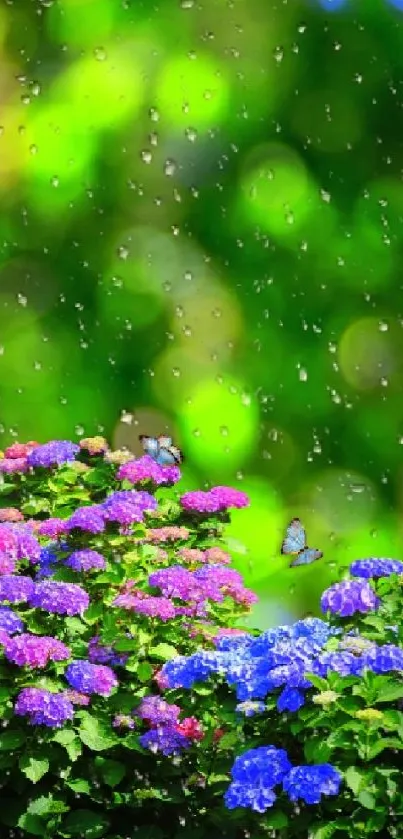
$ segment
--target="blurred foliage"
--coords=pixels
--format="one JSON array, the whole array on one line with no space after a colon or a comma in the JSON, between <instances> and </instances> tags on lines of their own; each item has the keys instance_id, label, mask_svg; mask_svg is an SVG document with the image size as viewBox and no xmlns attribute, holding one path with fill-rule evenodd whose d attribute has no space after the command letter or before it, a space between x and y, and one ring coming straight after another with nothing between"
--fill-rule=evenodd
<instances>
[{"instance_id":1,"label":"blurred foliage","mask_svg":"<svg viewBox=\"0 0 403 839\"><path fill-rule=\"evenodd\" d=\"M261 627L277 621L279 603L295 616L316 608L319 593L354 556L399 554L401 547L403 408L403 303L399 265L403 238L402 131L403 4L398 0L306 0L269 4L261 0L120 0L1 0L0 15L0 446L16 438L45 440L101 432L139 453L137 434L170 431L185 450L184 484L191 489L210 481L238 485L252 494L251 510L233 521L232 536L246 544L247 553L238 555L238 565L263 598L258 619ZM294 514L307 525L309 543L324 550L324 560L311 567L290 571L279 552L283 528Z\"/></svg>"}]
</instances>

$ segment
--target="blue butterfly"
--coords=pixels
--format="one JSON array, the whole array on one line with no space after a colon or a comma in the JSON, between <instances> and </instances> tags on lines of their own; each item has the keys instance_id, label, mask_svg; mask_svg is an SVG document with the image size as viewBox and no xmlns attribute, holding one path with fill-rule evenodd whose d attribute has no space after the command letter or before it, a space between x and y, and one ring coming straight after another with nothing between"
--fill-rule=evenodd
<instances>
[{"instance_id":1,"label":"blue butterfly","mask_svg":"<svg viewBox=\"0 0 403 839\"><path fill-rule=\"evenodd\" d=\"M291 562L290 567L309 564L322 557L323 553L317 549L309 548L306 543L306 532L301 522L298 518L294 518L287 527L285 537L282 543L281 550L281 554L290 554L296 556L295 560Z\"/></svg>"},{"instance_id":2,"label":"blue butterfly","mask_svg":"<svg viewBox=\"0 0 403 839\"><path fill-rule=\"evenodd\" d=\"M179 465L183 460L183 456L181 450L172 444L172 438L165 436L159 436L156 438L145 435L140 435L139 439L146 454L153 458L160 466Z\"/></svg>"}]
</instances>

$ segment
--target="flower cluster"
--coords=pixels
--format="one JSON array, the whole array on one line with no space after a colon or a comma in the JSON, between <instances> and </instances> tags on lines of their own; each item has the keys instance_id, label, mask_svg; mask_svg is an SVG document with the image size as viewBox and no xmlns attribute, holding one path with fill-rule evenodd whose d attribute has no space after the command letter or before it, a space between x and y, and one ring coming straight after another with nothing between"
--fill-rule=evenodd
<instances>
[{"instance_id":1,"label":"flower cluster","mask_svg":"<svg viewBox=\"0 0 403 839\"><path fill-rule=\"evenodd\" d=\"M28 599L31 606L42 609L50 613L69 616L78 615L83 615L89 605L89 597L87 593L80 585L73 583L66 583L54 581L39 582L41 583L32 584L33 589ZM0 581L0 590L1 588L1 579ZM16 578L20 580L23 578Z\"/></svg>"},{"instance_id":2,"label":"flower cluster","mask_svg":"<svg viewBox=\"0 0 403 839\"><path fill-rule=\"evenodd\" d=\"M350 574L354 577L358 577L366 579L385 577L395 574L403 574L403 562L395 559L373 557L354 561L350 566Z\"/></svg>"},{"instance_id":3,"label":"flower cluster","mask_svg":"<svg viewBox=\"0 0 403 839\"><path fill-rule=\"evenodd\" d=\"M357 612L366 613L376 610L381 603L370 584L361 580L345 580L335 584L323 592L321 599L321 608L324 613L329 612L339 615L341 617L348 617L353 615Z\"/></svg>"},{"instance_id":4,"label":"flower cluster","mask_svg":"<svg viewBox=\"0 0 403 839\"><path fill-rule=\"evenodd\" d=\"M48 468L57 467L72 462L75 458L80 449L78 445L69 441L61 440L56 440L44 444L35 446L27 455L27 463L29 467L36 468Z\"/></svg>"},{"instance_id":5,"label":"flower cluster","mask_svg":"<svg viewBox=\"0 0 403 839\"><path fill-rule=\"evenodd\" d=\"M31 725L43 725L47 727L51 727L60 728L63 724L74 717L74 708L72 703L68 697L63 693L53 693L45 689L33 688L29 687L22 690L18 696L14 707L15 715L27 716Z\"/></svg>"},{"instance_id":6,"label":"flower cluster","mask_svg":"<svg viewBox=\"0 0 403 839\"><path fill-rule=\"evenodd\" d=\"M4 645L5 655L9 661L21 667L40 668L45 668L50 661L62 661L71 658L71 652L69 648L56 638L45 636L37 636L27 633L23 633L7 640Z\"/></svg>"},{"instance_id":7,"label":"flower cluster","mask_svg":"<svg viewBox=\"0 0 403 839\"><path fill-rule=\"evenodd\" d=\"M201 740L204 736L202 728L198 720L193 717L188 717L179 722L179 717L181 710L178 705L168 703L157 696L150 695L143 698L135 714L150 726L149 731L140 736L139 741L142 746L155 752L160 751L165 755L179 754L183 750L189 748L191 742Z\"/></svg>"},{"instance_id":8,"label":"flower cluster","mask_svg":"<svg viewBox=\"0 0 403 839\"><path fill-rule=\"evenodd\" d=\"M178 482L181 476L180 469L174 465L160 466L154 459L147 455L145 455L138 459L128 461L121 466L117 474L117 479L123 481L125 480L134 485L144 482L150 482L156 486L167 484L174 484Z\"/></svg>"},{"instance_id":9,"label":"flower cluster","mask_svg":"<svg viewBox=\"0 0 403 839\"><path fill-rule=\"evenodd\" d=\"M103 665L97 665L84 660L74 661L66 668L65 677L72 688L82 694L98 694L101 696L109 696L113 689L118 686L118 681L113 671L110 667Z\"/></svg>"},{"instance_id":10,"label":"flower cluster","mask_svg":"<svg viewBox=\"0 0 403 839\"><path fill-rule=\"evenodd\" d=\"M180 502L182 506L187 512L196 513L207 513L209 514L224 511L230 508L242 508L249 505L249 501L248 497L244 492L223 486L217 486L206 492L202 491L191 491L184 494L180 497Z\"/></svg>"}]
</instances>

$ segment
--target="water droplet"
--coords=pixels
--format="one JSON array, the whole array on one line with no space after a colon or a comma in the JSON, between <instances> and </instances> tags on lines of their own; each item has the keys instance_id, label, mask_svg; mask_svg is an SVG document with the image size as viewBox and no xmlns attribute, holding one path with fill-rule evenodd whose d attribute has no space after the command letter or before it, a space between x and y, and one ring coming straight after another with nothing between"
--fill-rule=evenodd
<instances>
[{"instance_id":1,"label":"water droplet","mask_svg":"<svg viewBox=\"0 0 403 839\"><path fill-rule=\"evenodd\" d=\"M175 172L176 172L177 164L171 159L167 159L164 165L164 174L170 177L174 176Z\"/></svg>"},{"instance_id":2,"label":"water droplet","mask_svg":"<svg viewBox=\"0 0 403 839\"><path fill-rule=\"evenodd\" d=\"M120 421L128 425L131 425L133 421L133 414L124 410L122 410L120 418Z\"/></svg>"},{"instance_id":3,"label":"water droplet","mask_svg":"<svg viewBox=\"0 0 403 839\"><path fill-rule=\"evenodd\" d=\"M98 61L102 61L106 60L107 56L107 54L104 48L102 47L96 47L93 52L94 56Z\"/></svg>"},{"instance_id":4,"label":"water droplet","mask_svg":"<svg viewBox=\"0 0 403 839\"><path fill-rule=\"evenodd\" d=\"M140 155L142 160L147 164L150 164L152 160L152 154L150 150L142 150Z\"/></svg>"},{"instance_id":5,"label":"water droplet","mask_svg":"<svg viewBox=\"0 0 403 839\"><path fill-rule=\"evenodd\" d=\"M385 332L388 331L389 327L387 323L384 321L380 321L379 324L379 331Z\"/></svg>"},{"instance_id":6,"label":"water droplet","mask_svg":"<svg viewBox=\"0 0 403 839\"><path fill-rule=\"evenodd\" d=\"M308 377L308 374L305 368L300 368L299 371L299 380L303 382L307 381Z\"/></svg>"},{"instance_id":7,"label":"water droplet","mask_svg":"<svg viewBox=\"0 0 403 839\"><path fill-rule=\"evenodd\" d=\"M19 293L18 295L17 293L17 300L20 305L24 307L26 307L28 302L27 297Z\"/></svg>"},{"instance_id":8,"label":"water droplet","mask_svg":"<svg viewBox=\"0 0 403 839\"><path fill-rule=\"evenodd\" d=\"M125 246L120 246L117 250L117 254L120 259L125 260L127 259L129 255L129 251L127 247Z\"/></svg>"},{"instance_id":9,"label":"water droplet","mask_svg":"<svg viewBox=\"0 0 403 839\"><path fill-rule=\"evenodd\" d=\"M149 110L149 116L152 121L157 122L159 121L160 117L158 110L154 107L151 107Z\"/></svg>"},{"instance_id":10,"label":"water droplet","mask_svg":"<svg viewBox=\"0 0 403 839\"><path fill-rule=\"evenodd\" d=\"M58 177L59 176L53 176L50 181L52 186L56 188L57 187L59 186L60 181Z\"/></svg>"},{"instance_id":11,"label":"water droplet","mask_svg":"<svg viewBox=\"0 0 403 839\"><path fill-rule=\"evenodd\" d=\"M78 425L75 426L75 433L78 435L76 436L81 436L84 434L85 430L83 426L78 424Z\"/></svg>"},{"instance_id":12,"label":"water droplet","mask_svg":"<svg viewBox=\"0 0 403 839\"><path fill-rule=\"evenodd\" d=\"M175 367L173 369L172 367L172 372L173 376L177 378L180 377L181 373L180 369Z\"/></svg>"}]
</instances>

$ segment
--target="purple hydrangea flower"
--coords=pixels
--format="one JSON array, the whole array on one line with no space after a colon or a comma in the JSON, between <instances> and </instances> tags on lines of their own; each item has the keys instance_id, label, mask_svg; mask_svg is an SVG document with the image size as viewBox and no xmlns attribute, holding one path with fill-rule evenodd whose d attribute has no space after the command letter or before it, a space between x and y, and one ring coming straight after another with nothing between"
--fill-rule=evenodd
<instances>
[{"instance_id":1,"label":"purple hydrangea flower","mask_svg":"<svg viewBox=\"0 0 403 839\"><path fill-rule=\"evenodd\" d=\"M19 633L23 631L24 627L24 623L19 616L8 607L0 607L0 629L5 631L11 635L15 633Z\"/></svg>"},{"instance_id":2,"label":"purple hydrangea flower","mask_svg":"<svg viewBox=\"0 0 403 839\"><path fill-rule=\"evenodd\" d=\"M354 561L350 566L350 573L352 576L366 579L375 578L386 577L392 574L403 574L403 562L395 559L375 557L368 558Z\"/></svg>"},{"instance_id":3,"label":"purple hydrangea flower","mask_svg":"<svg viewBox=\"0 0 403 839\"><path fill-rule=\"evenodd\" d=\"M102 506L104 518L109 521L117 522L122 525L128 525L137 522L142 522L145 511L151 511L156 509L158 504L155 498L147 492L132 490L123 490L115 492L108 497Z\"/></svg>"},{"instance_id":4,"label":"purple hydrangea flower","mask_svg":"<svg viewBox=\"0 0 403 839\"><path fill-rule=\"evenodd\" d=\"M49 468L63 465L63 464L74 461L76 455L80 450L79 446L69 441L61 440L55 440L36 447L27 455L27 462L30 467L35 467Z\"/></svg>"},{"instance_id":5,"label":"purple hydrangea flower","mask_svg":"<svg viewBox=\"0 0 403 839\"><path fill-rule=\"evenodd\" d=\"M155 753L159 751L166 756L179 754L185 749L189 748L190 742L187 738L178 732L173 726L167 725L151 729L147 732L139 737L139 742L142 747L146 748Z\"/></svg>"},{"instance_id":6,"label":"purple hydrangea flower","mask_svg":"<svg viewBox=\"0 0 403 839\"><path fill-rule=\"evenodd\" d=\"M0 577L0 602L20 603L27 602L33 594L34 588L34 584L31 578L23 575L4 575Z\"/></svg>"},{"instance_id":7,"label":"purple hydrangea flower","mask_svg":"<svg viewBox=\"0 0 403 839\"><path fill-rule=\"evenodd\" d=\"M35 563L38 562L41 552L41 547L38 541L33 534L31 526L27 523L9 523L8 526L9 530L14 537L16 545L16 551L17 559L22 560L27 560L31 563Z\"/></svg>"},{"instance_id":8,"label":"purple hydrangea flower","mask_svg":"<svg viewBox=\"0 0 403 839\"><path fill-rule=\"evenodd\" d=\"M118 687L118 681L112 669L104 665L96 665L84 660L73 661L66 669L65 677L72 688L84 694L90 694L94 693L103 696L109 696L114 687Z\"/></svg>"},{"instance_id":9,"label":"purple hydrangea flower","mask_svg":"<svg viewBox=\"0 0 403 839\"><path fill-rule=\"evenodd\" d=\"M9 639L5 646L5 655L8 660L21 667L26 666L33 668L45 668L50 661L60 661L65 660L71 657L71 650L56 638L45 636L36 636L28 633L24 633Z\"/></svg>"},{"instance_id":10,"label":"purple hydrangea flower","mask_svg":"<svg viewBox=\"0 0 403 839\"><path fill-rule=\"evenodd\" d=\"M112 646L105 646L100 643L99 636L94 636L89 640L88 647L88 659L93 664L109 664L112 666L124 666L129 656L124 654L116 654Z\"/></svg>"},{"instance_id":11,"label":"purple hydrangea flower","mask_svg":"<svg viewBox=\"0 0 403 839\"><path fill-rule=\"evenodd\" d=\"M181 477L180 469L175 465L160 466L154 459L147 455L138 459L129 461L121 466L117 474L117 479L122 481L125 480L133 484L137 484L143 481L150 481L157 486L168 483L177 483Z\"/></svg>"},{"instance_id":12,"label":"purple hydrangea flower","mask_svg":"<svg viewBox=\"0 0 403 839\"><path fill-rule=\"evenodd\" d=\"M86 591L78 584L52 581L44 581L46 582L36 583L33 591L29 598L30 605L55 614L73 616L78 614L82 615L89 606L89 597Z\"/></svg>"},{"instance_id":13,"label":"purple hydrangea flower","mask_svg":"<svg viewBox=\"0 0 403 839\"><path fill-rule=\"evenodd\" d=\"M82 571L86 572L92 570L104 570L106 567L106 563L104 558L101 554L93 550L86 549L82 550L74 551L64 562L65 565L78 572Z\"/></svg>"},{"instance_id":14,"label":"purple hydrangea flower","mask_svg":"<svg viewBox=\"0 0 403 839\"><path fill-rule=\"evenodd\" d=\"M25 716L29 716L29 723L33 725L44 725L48 727L52 727L59 728L67 721L72 719L74 715L74 708L70 700L62 693L53 693L43 689L29 687L20 691L15 704L14 709L16 715Z\"/></svg>"},{"instance_id":15,"label":"purple hydrangea flower","mask_svg":"<svg viewBox=\"0 0 403 839\"><path fill-rule=\"evenodd\" d=\"M78 508L69 518L66 523L66 531L69 532L75 529L86 531L95 534L103 532L105 528L105 522L103 517L103 513L101 505L92 505L86 507Z\"/></svg>"},{"instance_id":16,"label":"purple hydrangea flower","mask_svg":"<svg viewBox=\"0 0 403 839\"><path fill-rule=\"evenodd\" d=\"M179 706L174 704L170 704L158 696L150 695L144 697L135 712L137 716L146 721L153 727L165 724L175 724L178 720L179 715L181 710Z\"/></svg>"},{"instance_id":17,"label":"purple hydrangea flower","mask_svg":"<svg viewBox=\"0 0 403 839\"><path fill-rule=\"evenodd\" d=\"M361 580L346 580L341 582L336 583L323 592L321 599L321 608L324 613L329 612L344 617L351 616L357 612L366 613L376 610L380 603L369 583Z\"/></svg>"},{"instance_id":18,"label":"purple hydrangea flower","mask_svg":"<svg viewBox=\"0 0 403 839\"><path fill-rule=\"evenodd\" d=\"M57 539L66 532L66 521L56 517L52 517L42 522L41 522L38 528L38 534L52 539Z\"/></svg>"},{"instance_id":19,"label":"purple hydrangea flower","mask_svg":"<svg viewBox=\"0 0 403 839\"><path fill-rule=\"evenodd\" d=\"M338 770L329 764L311 765L293 767L283 780L283 788L292 802L301 799L308 804L316 804L320 803L322 795L338 795L342 779L342 777Z\"/></svg>"}]
</instances>

